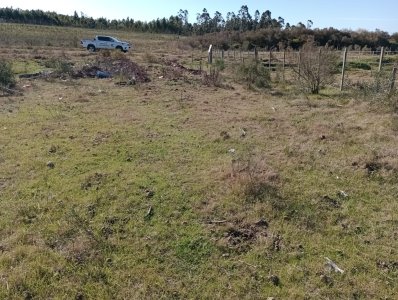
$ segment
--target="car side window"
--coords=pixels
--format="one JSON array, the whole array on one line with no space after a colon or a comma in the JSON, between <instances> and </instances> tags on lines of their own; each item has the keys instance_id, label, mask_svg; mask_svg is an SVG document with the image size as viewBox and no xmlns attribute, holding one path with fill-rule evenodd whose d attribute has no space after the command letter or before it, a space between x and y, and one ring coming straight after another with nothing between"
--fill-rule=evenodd
<instances>
[{"instance_id":1,"label":"car side window","mask_svg":"<svg viewBox=\"0 0 398 300\"><path fill-rule=\"evenodd\" d=\"M101 41L106 41L105 37L98 36L98 40Z\"/></svg>"}]
</instances>

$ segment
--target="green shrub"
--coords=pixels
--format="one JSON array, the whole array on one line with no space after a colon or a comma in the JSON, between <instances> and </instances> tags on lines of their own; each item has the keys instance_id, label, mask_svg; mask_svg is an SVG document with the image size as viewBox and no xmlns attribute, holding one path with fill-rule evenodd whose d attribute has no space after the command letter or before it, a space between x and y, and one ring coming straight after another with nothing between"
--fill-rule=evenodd
<instances>
[{"instance_id":1,"label":"green shrub","mask_svg":"<svg viewBox=\"0 0 398 300\"><path fill-rule=\"evenodd\" d=\"M358 69L367 70L371 70L371 66L367 63L363 62L348 62L348 66L347 67L351 69ZM343 63L341 61L338 66L340 68L341 68Z\"/></svg>"},{"instance_id":2,"label":"green shrub","mask_svg":"<svg viewBox=\"0 0 398 300\"><path fill-rule=\"evenodd\" d=\"M68 61L66 59L60 58L51 58L45 62L45 66L48 68L52 68L53 69L57 72L61 74L70 74L72 71L72 64Z\"/></svg>"},{"instance_id":3,"label":"green shrub","mask_svg":"<svg viewBox=\"0 0 398 300\"><path fill-rule=\"evenodd\" d=\"M14 73L13 74L11 63L10 63L3 59L0 59L0 86L2 86L8 88L13 87L15 84L16 83Z\"/></svg>"},{"instance_id":4,"label":"green shrub","mask_svg":"<svg viewBox=\"0 0 398 300\"><path fill-rule=\"evenodd\" d=\"M258 88L266 88L270 86L270 74L267 68L261 63L254 60L247 63L243 63L238 66L235 73L237 80L246 83L250 87L253 85Z\"/></svg>"},{"instance_id":5,"label":"green shrub","mask_svg":"<svg viewBox=\"0 0 398 300\"><path fill-rule=\"evenodd\" d=\"M369 64L361 62L349 62L349 68L355 69L370 70L371 70L371 66Z\"/></svg>"},{"instance_id":6,"label":"green shrub","mask_svg":"<svg viewBox=\"0 0 398 300\"><path fill-rule=\"evenodd\" d=\"M225 64L224 60L221 59L217 59L214 63L215 68L219 70L219 71L223 71L225 68Z\"/></svg>"},{"instance_id":7,"label":"green shrub","mask_svg":"<svg viewBox=\"0 0 398 300\"><path fill-rule=\"evenodd\" d=\"M392 64L397 62L398 60L398 58L395 56L390 56L388 57L384 57L383 60L383 64Z\"/></svg>"}]
</instances>

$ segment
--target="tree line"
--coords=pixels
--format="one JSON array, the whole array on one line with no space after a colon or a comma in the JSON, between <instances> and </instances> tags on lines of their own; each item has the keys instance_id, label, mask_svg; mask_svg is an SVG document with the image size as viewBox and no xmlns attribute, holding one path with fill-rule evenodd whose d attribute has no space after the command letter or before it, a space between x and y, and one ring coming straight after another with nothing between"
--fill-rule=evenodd
<instances>
[{"instance_id":1,"label":"tree line","mask_svg":"<svg viewBox=\"0 0 398 300\"><path fill-rule=\"evenodd\" d=\"M84 14L75 12L72 16L38 10L26 10L5 7L0 9L0 22L18 23L42 25L78 27L97 29L107 29L157 33L174 34L199 37L198 41L203 44L212 43L222 48L238 47L246 50L256 46L265 48L282 50L288 48L298 49L309 40L314 42L321 46L328 46L339 49L346 47L361 49L377 50L381 47L385 47L391 50L398 50L398 33L391 34L380 30L373 31L361 30L354 31L348 30L339 30L334 28L312 29L313 22L309 20L293 25L287 22L281 17L274 18L269 10L262 12L256 10L252 16L247 5L242 5L238 12L228 12L225 17L217 10L212 17L206 8L196 15L196 22L190 23L188 19L189 11L181 9L176 15L147 22L128 18L117 20L109 20L103 17L95 19Z\"/></svg>"}]
</instances>

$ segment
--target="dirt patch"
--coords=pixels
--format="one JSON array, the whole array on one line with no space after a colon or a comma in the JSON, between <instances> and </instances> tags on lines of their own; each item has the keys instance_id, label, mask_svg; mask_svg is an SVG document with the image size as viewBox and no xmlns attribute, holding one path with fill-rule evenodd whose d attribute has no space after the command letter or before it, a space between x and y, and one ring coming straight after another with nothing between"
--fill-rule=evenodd
<instances>
[{"instance_id":1,"label":"dirt patch","mask_svg":"<svg viewBox=\"0 0 398 300\"><path fill-rule=\"evenodd\" d=\"M94 138L92 142L94 147L101 144L107 141L111 137L111 133L98 132Z\"/></svg>"},{"instance_id":2,"label":"dirt patch","mask_svg":"<svg viewBox=\"0 0 398 300\"><path fill-rule=\"evenodd\" d=\"M10 178L6 178L2 177L4 178L0 178L0 190L3 189L4 189L8 186L8 182L12 179ZM1 163L1 159L0 161Z\"/></svg>"},{"instance_id":3,"label":"dirt patch","mask_svg":"<svg viewBox=\"0 0 398 300\"><path fill-rule=\"evenodd\" d=\"M177 60L164 59L159 63L162 65L161 70L159 74L159 79L165 78L169 80L177 80L182 79L186 80L195 76L202 76L207 73L202 70L200 70L188 68L179 63Z\"/></svg>"},{"instance_id":4,"label":"dirt patch","mask_svg":"<svg viewBox=\"0 0 398 300\"><path fill-rule=\"evenodd\" d=\"M99 66L93 65L85 65L79 70L75 71L72 75L72 77L77 78L91 77L93 78L96 76L97 72L101 70Z\"/></svg>"},{"instance_id":5,"label":"dirt patch","mask_svg":"<svg viewBox=\"0 0 398 300\"><path fill-rule=\"evenodd\" d=\"M329 208L339 208L341 207L341 203L338 200L331 197L327 195L324 195L324 196L320 198L320 205L328 209Z\"/></svg>"},{"instance_id":6,"label":"dirt patch","mask_svg":"<svg viewBox=\"0 0 398 300\"><path fill-rule=\"evenodd\" d=\"M372 174L378 171L383 168L383 165L379 162L374 161L370 161L365 164L365 169L367 170L368 174Z\"/></svg>"},{"instance_id":7,"label":"dirt patch","mask_svg":"<svg viewBox=\"0 0 398 300\"><path fill-rule=\"evenodd\" d=\"M371 160L365 163L364 169L365 169L368 175L376 174L387 175L393 173L397 174L398 172L398 168L396 164L396 158L386 158L382 160Z\"/></svg>"},{"instance_id":8,"label":"dirt patch","mask_svg":"<svg viewBox=\"0 0 398 300\"><path fill-rule=\"evenodd\" d=\"M76 264L83 264L88 261L96 259L100 256L100 251L97 250L95 242L83 235L76 237L72 239L67 240L65 244L60 248L60 252L66 257L66 259Z\"/></svg>"},{"instance_id":9,"label":"dirt patch","mask_svg":"<svg viewBox=\"0 0 398 300\"><path fill-rule=\"evenodd\" d=\"M227 251L231 250L240 253L246 252L250 250L253 243L262 237L265 238L269 236L267 231L268 227L268 222L262 219L256 223L250 224L231 224L225 228L222 238L218 241L218 245L222 248Z\"/></svg>"},{"instance_id":10,"label":"dirt patch","mask_svg":"<svg viewBox=\"0 0 398 300\"><path fill-rule=\"evenodd\" d=\"M174 72L171 73L187 73L191 75L201 75L205 72L202 70L197 70L189 68L187 68L179 63L178 64L177 60L163 60L163 64L167 66Z\"/></svg>"},{"instance_id":11,"label":"dirt patch","mask_svg":"<svg viewBox=\"0 0 398 300\"><path fill-rule=\"evenodd\" d=\"M95 173L95 174L88 176L81 185L81 188L85 190L92 188L98 189L100 185L104 182L107 176L106 174L100 173Z\"/></svg>"},{"instance_id":12,"label":"dirt patch","mask_svg":"<svg viewBox=\"0 0 398 300\"><path fill-rule=\"evenodd\" d=\"M378 268L388 271L397 271L398 269L398 261L377 261L377 263L376 263Z\"/></svg>"}]
</instances>

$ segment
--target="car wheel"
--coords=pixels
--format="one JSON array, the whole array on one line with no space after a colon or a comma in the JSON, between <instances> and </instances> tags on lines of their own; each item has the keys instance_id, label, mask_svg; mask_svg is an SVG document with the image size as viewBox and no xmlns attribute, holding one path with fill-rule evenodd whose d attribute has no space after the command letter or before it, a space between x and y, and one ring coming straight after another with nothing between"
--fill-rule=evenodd
<instances>
[{"instance_id":1,"label":"car wheel","mask_svg":"<svg viewBox=\"0 0 398 300\"><path fill-rule=\"evenodd\" d=\"M90 45L87 46L87 50L91 52L95 52L96 49L95 46L90 44Z\"/></svg>"},{"instance_id":2,"label":"car wheel","mask_svg":"<svg viewBox=\"0 0 398 300\"><path fill-rule=\"evenodd\" d=\"M123 48L121 46L117 46L116 49L116 50L123 51Z\"/></svg>"}]
</instances>

